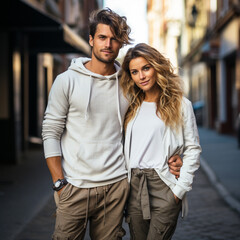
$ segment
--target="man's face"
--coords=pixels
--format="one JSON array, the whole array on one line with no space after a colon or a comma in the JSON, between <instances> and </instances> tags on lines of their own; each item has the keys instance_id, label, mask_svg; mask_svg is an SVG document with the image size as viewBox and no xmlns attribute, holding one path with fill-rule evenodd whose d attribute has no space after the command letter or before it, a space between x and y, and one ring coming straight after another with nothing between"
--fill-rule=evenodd
<instances>
[{"instance_id":1,"label":"man's face","mask_svg":"<svg viewBox=\"0 0 240 240\"><path fill-rule=\"evenodd\" d=\"M121 43L115 38L109 26L101 23L97 25L95 36L93 38L90 34L89 43L92 47L92 58L94 57L99 61L105 63L112 63L117 58L119 51L121 47Z\"/></svg>"}]
</instances>

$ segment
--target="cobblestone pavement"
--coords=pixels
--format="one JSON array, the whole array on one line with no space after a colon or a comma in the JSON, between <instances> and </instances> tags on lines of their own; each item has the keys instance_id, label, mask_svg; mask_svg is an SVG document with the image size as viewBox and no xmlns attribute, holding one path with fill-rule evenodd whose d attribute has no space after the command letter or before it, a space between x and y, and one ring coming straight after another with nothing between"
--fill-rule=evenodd
<instances>
[{"instance_id":1,"label":"cobblestone pavement","mask_svg":"<svg viewBox=\"0 0 240 240\"><path fill-rule=\"evenodd\" d=\"M173 240L240 240L240 217L237 213L230 209L211 185L202 170L199 170L196 175L193 190L188 194L189 206L189 216L185 219L179 218L178 225ZM54 214L55 208L53 199L51 198L46 206L26 227L14 240L44 240L51 239L51 234L54 227ZM128 240L130 239L128 231L127 234L123 239ZM90 240L89 236L85 236L85 240ZM125 229L128 230L125 222L124 224Z\"/></svg>"},{"instance_id":2,"label":"cobblestone pavement","mask_svg":"<svg viewBox=\"0 0 240 240\"><path fill-rule=\"evenodd\" d=\"M187 219L179 219L178 225L176 231L174 235L173 240L240 240L240 218L239 214L230 209L222 199L216 191L210 184L208 180L203 171L199 170L196 175L193 186L193 190L188 194L189 208L189 213Z\"/></svg>"}]
</instances>

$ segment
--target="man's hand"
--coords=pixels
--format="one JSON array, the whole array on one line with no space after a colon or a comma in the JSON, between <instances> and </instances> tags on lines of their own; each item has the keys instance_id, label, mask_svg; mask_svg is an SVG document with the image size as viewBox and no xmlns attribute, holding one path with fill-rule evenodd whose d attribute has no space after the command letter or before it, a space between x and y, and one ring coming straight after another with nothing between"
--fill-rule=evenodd
<instances>
[{"instance_id":1,"label":"man's hand","mask_svg":"<svg viewBox=\"0 0 240 240\"><path fill-rule=\"evenodd\" d=\"M180 176L180 170L183 164L182 161L181 157L179 155L175 155L171 157L168 162L169 168L171 173L175 175L175 176L177 180Z\"/></svg>"},{"instance_id":2,"label":"man's hand","mask_svg":"<svg viewBox=\"0 0 240 240\"><path fill-rule=\"evenodd\" d=\"M66 186L67 185L63 186L63 188L58 191L57 192L59 197L62 191Z\"/></svg>"},{"instance_id":3,"label":"man's hand","mask_svg":"<svg viewBox=\"0 0 240 240\"><path fill-rule=\"evenodd\" d=\"M52 177L53 183L57 181L59 179L63 179L64 177L64 175L62 169L61 158L60 156L56 156L54 157L50 157L46 159L47 165L51 174ZM65 186L57 192L60 197L61 190L62 191Z\"/></svg>"}]
</instances>

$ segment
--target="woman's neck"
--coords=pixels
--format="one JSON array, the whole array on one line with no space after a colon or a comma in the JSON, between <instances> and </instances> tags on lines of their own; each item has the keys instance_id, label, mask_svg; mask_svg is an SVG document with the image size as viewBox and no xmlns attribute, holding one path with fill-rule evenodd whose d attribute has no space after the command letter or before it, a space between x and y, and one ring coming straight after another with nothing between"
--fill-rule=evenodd
<instances>
[{"instance_id":1,"label":"woman's neck","mask_svg":"<svg viewBox=\"0 0 240 240\"><path fill-rule=\"evenodd\" d=\"M151 91L145 92L145 94L144 101L149 102L156 102L158 98L160 93L160 89L159 88L155 88Z\"/></svg>"}]
</instances>

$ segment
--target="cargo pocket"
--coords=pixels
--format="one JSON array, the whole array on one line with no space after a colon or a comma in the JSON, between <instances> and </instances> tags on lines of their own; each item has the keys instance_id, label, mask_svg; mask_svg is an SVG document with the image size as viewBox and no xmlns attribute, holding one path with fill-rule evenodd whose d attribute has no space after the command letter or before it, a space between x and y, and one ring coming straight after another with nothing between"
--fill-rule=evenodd
<instances>
[{"instance_id":1,"label":"cargo pocket","mask_svg":"<svg viewBox=\"0 0 240 240\"><path fill-rule=\"evenodd\" d=\"M61 199L69 196L70 192L69 190L71 186L71 185L72 184L68 183L67 184L62 190L59 196L59 199Z\"/></svg>"},{"instance_id":2,"label":"cargo pocket","mask_svg":"<svg viewBox=\"0 0 240 240\"><path fill-rule=\"evenodd\" d=\"M172 236L174 233L176 226L176 224L167 223L169 224L167 224L159 223L159 221L157 225L153 224L152 232L150 232L150 239L159 239L170 240Z\"/></svg>"},{"instance_id":3,"label":"cargo pocket","mask_svg":"<svg viewBox=\"0 0 240 240\"><path fill-rule=\"evenodd\" d=\"M56 206L57 208L59 205L59 201L68 196L69 196L70 192L70 189L72 185L69 183L67 183L67 184L63 189L60 194L60 196L56 190L54 193L54 198Z\"/></svg>"}]
</instances>

